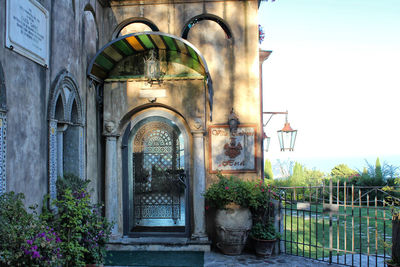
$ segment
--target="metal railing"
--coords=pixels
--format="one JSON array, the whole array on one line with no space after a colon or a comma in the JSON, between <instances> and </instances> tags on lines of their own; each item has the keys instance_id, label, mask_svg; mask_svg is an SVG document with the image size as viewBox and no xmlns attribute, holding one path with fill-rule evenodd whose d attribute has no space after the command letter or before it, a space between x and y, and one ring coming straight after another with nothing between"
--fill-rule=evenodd
<instances>
[{"instance_id":1,"label":"metal railing","mask_svg":"<svg viewBox=\"0 0 400 267\"><path fill-rule=\"evenodd\" d=\"M390 259L392 230L392 218L388 198L390 196L395 199L399 199L399 195L382 190L383 187L347 186L345 181L341 186L338 181L334 186L332 179L328 185L301 187L279 187L282 197L280 205L280 225L281 239L280 250L285 253L348 266L385 266L385 261Z\"/></svg>"}]
</instances>

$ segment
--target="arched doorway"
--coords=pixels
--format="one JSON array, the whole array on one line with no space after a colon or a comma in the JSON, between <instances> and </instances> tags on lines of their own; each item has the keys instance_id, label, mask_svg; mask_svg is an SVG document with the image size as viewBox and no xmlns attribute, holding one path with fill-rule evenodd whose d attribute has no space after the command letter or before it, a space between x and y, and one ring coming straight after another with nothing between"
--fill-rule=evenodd
<instances>
[{"instance_id":1,"label":"arched doorway","mask_svg":"<svg viewBox=\"0 0 400 267\"><path fill-rule=\"evenodd\" d=\"M131 236L142 236L157 235L188 236L189 230L189 137L183 123L171 114L160 110L154 110L144 113L132 119L125 131L122 142L122 163L124 186L124 234Z\"/></svg>"},{"instance_id":2,"label":"arched doorway","mask_svg":"<svg viewBox=\"0 0 400 267\"><path fill-rule=\"evenodd\" d=\"M112 232L113 236L130 236L171 235L188 237L190 232L189 217L193 219L192 238L205 238L205 224L204 201L202 194L205 189L205 167L204 134L207 117L212 121L213 93L212 80L205 60L197 48L187 41L170 34L158 32L140 32L118 37L100 49L91 61L87 72L89 79L104 85L103 135L105 139L105 197L106 217L111 221L115 222ZM137 210L134 202L133 173L129 181L128 159L129 138L133 136L132 130L139 121L140 114L148 114L144 117L159 116L175 122L183 135L185 148L184 153L184 170L187 180L189 168L187 167L191 158L193 163L191 179L193 180L193 190L185 189L185 205L178 210L185 210L185 217L180 218L181 223L186 223L179 226L179 219L172 217L163 219L172 220L173 224L167 225L161 224L138 227L143 221L138 222L134 217ZM165 67L163 89L159 83L154 88L145 77L144 61L152 51L159 55L158 61ZM194 212L190 216L188 210L190 206L187 197L189 190ZM162 114L157 115L148 113L151 109L164 110ZM160 95L160 99L144 97L147 93ZM189 151L189 137L194 140L191 144L193 151ZM133 118L127 128L127 121ZM123 193L121 198L120 189Z\"/></svg>"}]
</instances>

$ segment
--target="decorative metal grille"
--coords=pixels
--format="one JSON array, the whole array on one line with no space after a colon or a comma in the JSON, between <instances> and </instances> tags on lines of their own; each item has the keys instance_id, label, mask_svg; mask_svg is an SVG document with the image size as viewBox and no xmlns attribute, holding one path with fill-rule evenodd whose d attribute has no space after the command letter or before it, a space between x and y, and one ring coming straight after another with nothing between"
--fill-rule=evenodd
<instances>
[{"instance_id":1,"label":"decorative metal grille","mask_svg":"<svg viewBox=\"0 0 400 267\"><path fill-rule=\"evenodd\" d=\"M6 192L6 137L7 121L6 117L6 113L0 112L0 195Z\"/></svg>"},{"instance_id":2,"label":"decorative metal grille","mask_svg":"<svg viewBox=\"0 0 400 267\"><path fill-rule=\"evenodd\" d=\"M52 200L56 199L57 192L56 191L57 169L57 121L55 120L50 120L49 123L49 185L50 197Z\"/></svg>"},{"instance_id":3,"label":"decorative metal grille","mask_svg":"<svg viewBox=\"0 0 400 267\"><path fill-rule=\"evenodd\" d=\"M172 219L175 225L180 218L184 197L185 184L184 180L185 176L183 170L179 170L180 144L178 131L168 124L161 121L151 121L140 127L134 137L132 146L133 156L133 160L134 194L135 224L139 225L143 219Z\"/></svg>"}]
</instances>

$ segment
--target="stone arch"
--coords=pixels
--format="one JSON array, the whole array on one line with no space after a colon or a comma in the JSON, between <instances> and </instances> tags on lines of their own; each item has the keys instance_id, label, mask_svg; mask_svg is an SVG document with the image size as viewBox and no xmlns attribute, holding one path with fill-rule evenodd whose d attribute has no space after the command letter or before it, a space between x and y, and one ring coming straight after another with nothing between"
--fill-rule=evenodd
<instances>
[{"instance_id":1,"label":"stone arch","mask_svg":"<svg viewBox=\"0 0 400 267\"><path fill-rule=\"evenodd\" d=\"M82 24L84 25L83 29L83 33L82 44L88 55L88 58L92 57L96 52L98 47L99 37L99 32L96 14L93 8L90 4L87 4L84 9L84 12L82 18Z\"/></svg>"},{"instance_id":2,"label":"stone arch","mask_svg":"<svg viewBox=\"0 0 400 267\"><path fill-rule=\"evenodd\" d=\"M0 63L0 195L6 192L6 152L7 150L6 143L7 117L6 92L5 78L1 62Z\"/></svg>"},{"instance_id":3,"label":"stone arch","mask_svg":"<svg viewBox=\"0 0 400 267\"><path fill-rule=\"evenodd\" d=\"M58 75L56 83L51 92L48 112L49 124L49 182L50 196L52 199L56 197L56 181L58 176L62 176L66 173L72 173L84 179L84 140L83 136L84 130L84 123L82 113L82 106L77 83L71 74L67 71L63 71Z\"/></svg>"},{"instance_id":4,"label":"stone arch","mask_svg":"<svg viewBox=\"0 0 400 267\"><path fill-rule=\"evenodd\" d=\"M136 116L136 114L139 114L143 112L146 112L146 110L157 108L166 112L168 111L169 112L175 114L175 116L181 120L184 125L187 125L188 129L187 129L189 132L189 124L181 113L175 109L167 105L160 103L148 103L143 105L136 107L128 112L122 117L118 126L116 130L117 134L122 135L126 129L127 124L130 123L132 117Z\"/></svg>"},{"instance_id":5,"label":"stone arch","mask_svg":"<svg viewBox=\"0 0 400 267\"><path fill-rule=\"evenodd\" d=\"M205 14L201 14L194 17L187 22L184 27L182 31L181 37L186 40L188 37L189 32L194 25L201 21L206 20L210 20L216 22L224 31L226 35L227 39L233 39L232 31L231 30L228 24L221 18L215 15L206 13Z\"/></svg>"},{"instance_id":6,"label":"stone arch","mask_svg":"<svg viewBox=\"0 0 400 267\"><path fill-rule=\"evenodd\" d=\"M135 18L130 18L123 21L117 26L112 35L113 39L114 39L120 36L120 34L121 30L128 26L128 25L136 23L143 24L150 28L151 30L156 32L160 30L159 29L154 22L146 18L140 17L133 17Z\"/></svg>"}]
</instances>

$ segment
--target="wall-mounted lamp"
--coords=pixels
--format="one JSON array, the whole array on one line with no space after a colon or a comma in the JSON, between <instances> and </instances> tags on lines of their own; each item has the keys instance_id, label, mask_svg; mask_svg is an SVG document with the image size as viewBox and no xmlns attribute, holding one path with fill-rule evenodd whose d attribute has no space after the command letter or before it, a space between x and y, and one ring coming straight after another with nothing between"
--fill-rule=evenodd
<instances>
[{"instance_id":1,"label":"wall-mounted lamp","mask_svg":"<svg viewBox=\"0 0 400 267\"><path fill-rule=\"evenodd\" d=\"M295 140L296 140L297 130L293 130L290 125L290 124L287 119L287 113L286 115L286 120L283 129L278 131L278 136L280 144L280 147L281 151L286 151L284 150L292 151L294 150Z\"/></svg>"},{"instance_id":2,"label":"wall-mounted lamp","mask_svg":"<svg viewBox=\"0 0 400 267\"><path fill-rule=\"evenodd\" d=\"M271 138L267 136L265 132L263 134L264 150L267 152L269 151L270 140Z\"/></svg>"},{"instance_id":3,"label":"wall-mounted lamp","mask_svg":"<svg viewBox=\"0 0 400 267\"><path fill-rule=\"evenodd\" d=\"M297 130L293 130L290 125L290 124L287 119L288 113L288 111L284 112L263 112L263 114L267 114L271 115L267 122L263 125L263 127L267 127L266 126L274 115L281 114L285 114L286 116L286 120L284 126L281 130L277 131L280 144L280 150L283 151L294 151L294 147L297 134ZM264 149L267 153L269 149L270 140L270 137L267 136L264 131L263 135L264 143Z\"/></svg>"},{"instance_id":4,"label":"wall-mounted lamp","mask_svg":"<svg viewBox=\"0 0 400 267\"><path fill-rule=\"evenodd\" d=\"M235 114L233 108L232 109L228 118L228 122L229 128L231 133L236 133L239 124L240 124L238 116Z\"/></svg>"}]
</instances>

